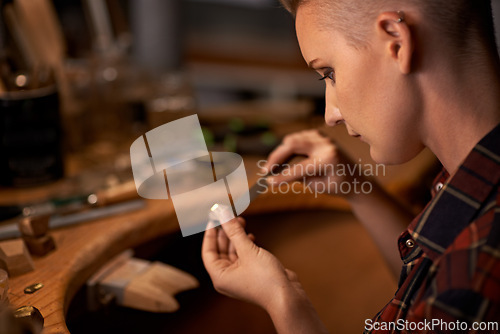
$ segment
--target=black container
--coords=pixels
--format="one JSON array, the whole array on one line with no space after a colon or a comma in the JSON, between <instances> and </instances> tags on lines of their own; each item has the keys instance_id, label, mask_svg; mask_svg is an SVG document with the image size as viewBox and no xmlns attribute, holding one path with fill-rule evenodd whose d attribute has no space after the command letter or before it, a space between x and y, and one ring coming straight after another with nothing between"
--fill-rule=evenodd
<instances>
[{"instance_id":1,"label":"black container","mask_svg":"<svg viewBox=\"0 0 500 334\"><path fill-rule=\"evenodd\" d=\"M63 176L63 163L61 146L62 134L58 93L55 85L31 90L3 93L0 97L0 184L7 186L24 187L38 185L59 179Z\"/></svg>"}]
</instances>

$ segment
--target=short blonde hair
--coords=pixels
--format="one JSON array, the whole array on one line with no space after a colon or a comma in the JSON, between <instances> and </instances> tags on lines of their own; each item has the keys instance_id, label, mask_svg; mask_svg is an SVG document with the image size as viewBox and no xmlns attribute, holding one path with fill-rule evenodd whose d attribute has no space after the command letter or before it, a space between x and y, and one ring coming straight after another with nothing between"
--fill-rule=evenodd
<instances>
[{"instance_id":1,"label":"short blonde hair","mask_svg":"<svg viewBox=\"0 0 500 334\"><path fill-rule=\"evenodd\" d=\"M346 36L354 46L363 46L366 42L366 34L371 23L382 11L390 11L403 10L407 7L418 8L429 23L433 25L433 29L442 33L443 37L466 53L471 38L480 39L492 51L497 52L491 5L491 0L358 0L280 0L282 4L294 17L299 7L308 4L317 5L325 15L324 19L330 22Z\"/></svg>"}]
</instances>

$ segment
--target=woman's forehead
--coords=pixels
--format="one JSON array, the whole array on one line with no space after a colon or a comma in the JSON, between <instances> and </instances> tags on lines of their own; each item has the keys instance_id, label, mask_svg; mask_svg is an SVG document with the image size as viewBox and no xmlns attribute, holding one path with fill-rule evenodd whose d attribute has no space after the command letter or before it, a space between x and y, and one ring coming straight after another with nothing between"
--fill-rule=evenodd
<instances>
[{"instance_id":1,"label":"woman's forehead","mask_svg":"<svg viewBox=\"0 0 500 334\"><path fill-rule=\"evenodd\" d=\"M319 57L321 58L326 53L340 41L343 37L334 28L328 25L323 25L321 21L317 19L317 15L313 12L301 9L297 12L296 23L296 34L303 57L308 64Z\"/></svg>"}]
</instances>

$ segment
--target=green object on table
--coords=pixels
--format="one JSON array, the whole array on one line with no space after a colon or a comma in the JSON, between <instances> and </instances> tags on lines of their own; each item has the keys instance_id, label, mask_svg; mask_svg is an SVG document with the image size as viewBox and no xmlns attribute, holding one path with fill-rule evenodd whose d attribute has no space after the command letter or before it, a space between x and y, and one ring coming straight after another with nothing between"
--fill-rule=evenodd
<instances>
[{"instance_id":1,"label":"green object on table","mask_svg":"<svg viewBox=\"0 0 500 334\"><path fill-rule=\"evenodd\" d=\"M230 134L229 134L225 136L223 142L224 149L229 152L236 152L237 146L237 136Z\"/></svg>"},{"instance_id":2,"label":"green object on table","mask_svg":"<svg viewBox=\"0 0 500 334\"><path fill-rule=\"evenodd\" d=\"M260 138L261 142L267 146L274 146L277 144L278 140L278 139L275 134L269 131L268 131L264 133L260 136Z\"/></svg>"},{"instance_id":3,"label":"green object on table","mask_svg":"<svg viewBox=\"0 0 500 334\"><path fill-rule=\"evenodd\" d=\"M240 132L241 132L245 129L245 125L244 121L240 118L232 118L231 120L230 118L228 125L230 130L237 133Z\"/></svg>"}]
</instances>

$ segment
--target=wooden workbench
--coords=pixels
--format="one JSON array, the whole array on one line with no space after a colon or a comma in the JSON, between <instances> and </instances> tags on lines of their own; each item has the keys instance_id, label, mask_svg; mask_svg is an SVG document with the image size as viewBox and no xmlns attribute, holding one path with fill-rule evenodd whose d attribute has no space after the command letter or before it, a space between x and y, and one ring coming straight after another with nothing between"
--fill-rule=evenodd
<instances>
[{"instance_id":1,"label":"wooden workbench","mask_svg":"<svg viewBox=\"0 0 500 334\"><path fill-rule=\"evenodd\" d=\"M44 334L68 333L65 321L65 314L72 298L77 291L94 272L115 255L128 248L135 247L157 237L178 231L179 227L171 201L165 200L147 200L145 208L138 211L51 231L57 246L57 250L43 257L34 257L35 270L26 274L10 279L9 299L12 306L17 307L25 305L32 305L39 309L45 319ZM327 200L323 197L289 195L265 195L254 202L246 213L250 213L285 210L291 208L333 208L346 207L343 202ZM23 294L24 288L35 283L43 283L45 287L31 295ZM267 200L273 196L273 201Z\"/></svg>"},{"instance_id":2,"label":"wooden workbench","mask_svg":"<svg viewBox=\"0 0 500 334\"><path fill-rule=\"evenodd\" d=\"M32 305L39 309L45 319L44 334L69 333L65 321L65 315L71 300L77 291L93 273L114 256L126 249L138 246L158 237L178 231L179 227L171 200L147 200L145 208L137 211L55 230L51 232L57 245L57 250L43 257L34 257L35 270L31 272L10 279L9 301L14 308L25 305ZM244 214L250 214L272 212L295 209L348 209L346 202L334 197L323 195L316 197L310 194L280 194L276 195L264 194L253 202ZM433 160L432 155L426 153L410 164L396 169L389 169L389 175L381 177L381 182L390 188L394 189L412 182L419 178L419 172ZM255 180L257 171L256 159L248 158L245 163L249 180ZM35 283L43 283L44 287L32 295L23 294L24 288ZM368 153L366 147L362 154L365 158Z\"/></svg>"}]
</instances>

